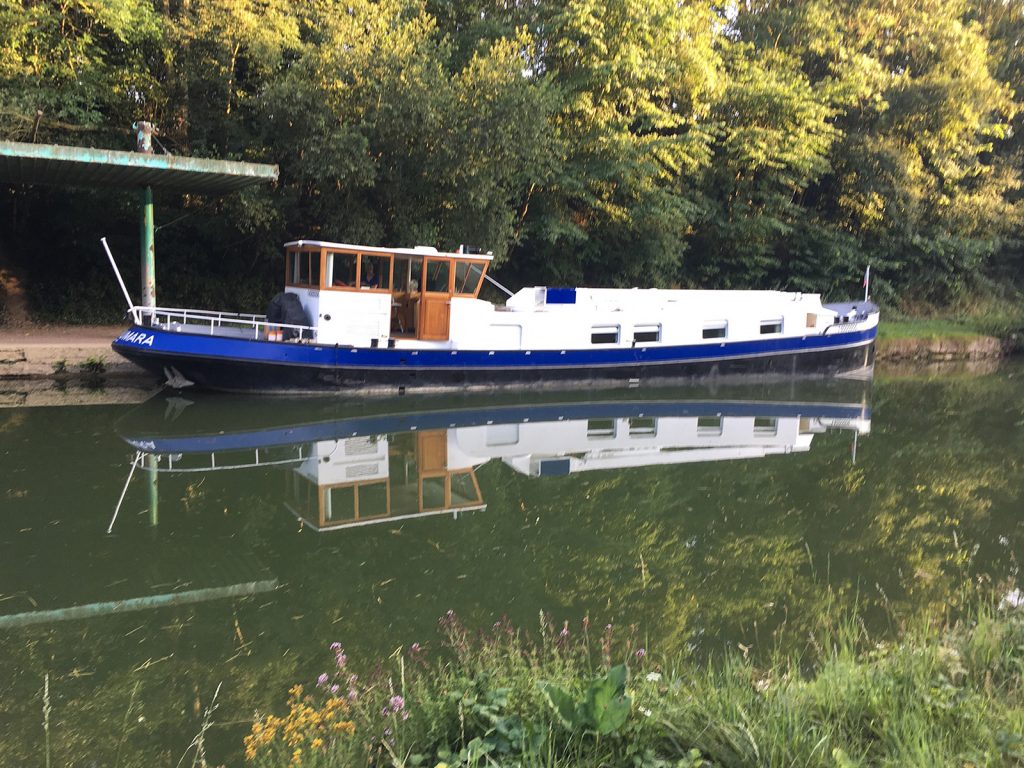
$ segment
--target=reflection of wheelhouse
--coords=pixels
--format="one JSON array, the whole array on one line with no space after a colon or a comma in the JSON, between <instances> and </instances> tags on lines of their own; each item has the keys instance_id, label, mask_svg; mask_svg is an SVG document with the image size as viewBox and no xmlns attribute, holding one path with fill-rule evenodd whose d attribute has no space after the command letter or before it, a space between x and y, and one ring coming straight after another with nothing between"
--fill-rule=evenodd
<instances>
[{"instance_id":1,"label":"reflection of wheelhouse","mask_svg":"<svg viewBox=\"0 0 1024 768\"><path fill-rule=\"evenodd\" d=\"M485 509L471 458L449 455L447 429L389 435L361 436L316 442L307 457L288 476L287 507L298 517L317 530L408 519L414 517Z\"/></svg>"}]
</instances>

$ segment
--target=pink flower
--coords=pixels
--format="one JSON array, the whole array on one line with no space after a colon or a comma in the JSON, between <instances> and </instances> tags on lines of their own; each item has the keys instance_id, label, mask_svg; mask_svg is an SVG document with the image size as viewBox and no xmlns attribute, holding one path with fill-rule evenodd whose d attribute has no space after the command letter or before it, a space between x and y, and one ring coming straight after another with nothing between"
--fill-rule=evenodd
<instances>
[{"instance_id":1,"label":"pink flower","mask_svg":"<svg viewBox=\"0 0 1024 768\"><path fill-rule=\"evenodd\" d=\"M322 687L326 685L329 679L327 673L322 673L317 679L317 686Z\"/></svg>"},{"instance_id":2,"label":"pink flower","mask_svg":"<svg viewBox=\"0 0 1024 768\"><path fill-rule=\"evenodd\" d=\"M404 698L399 695L395 695L390 699L389 704L392 711L396 713L404 709L405 705Z\"/></svg>"}]
</instances>

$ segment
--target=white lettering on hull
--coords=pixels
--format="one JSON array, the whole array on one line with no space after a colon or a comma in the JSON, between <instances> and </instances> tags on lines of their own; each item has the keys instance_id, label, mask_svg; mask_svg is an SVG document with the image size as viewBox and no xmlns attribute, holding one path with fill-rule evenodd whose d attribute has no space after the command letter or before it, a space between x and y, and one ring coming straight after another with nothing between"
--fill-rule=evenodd
<instances>
[{"instance_id":1,"label":"white lettering on hull","mask_svg":"<svg viewBox=\"0 0 1024 768\"><path fill-rule=\"evenodd\" d=\"M152 347L154 342L154 335L139 331L127 331L118 337L118 341L135 344L141 346L147 346Z\"/></svg>"}]
</instances>

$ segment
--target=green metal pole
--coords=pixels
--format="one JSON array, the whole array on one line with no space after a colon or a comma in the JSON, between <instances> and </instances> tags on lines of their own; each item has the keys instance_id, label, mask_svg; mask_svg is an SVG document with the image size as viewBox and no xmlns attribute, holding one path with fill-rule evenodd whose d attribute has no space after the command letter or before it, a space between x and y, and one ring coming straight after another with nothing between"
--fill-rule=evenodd
<instances>
[{"instance_id":1,"label":"green metal pole","mask_svg":"<svg viewBox=\"0 0 1024 768\"><path fill-rule=\"evenodd\" d=\"M142 305L146 307L155 308L156 302L154 215L152 187L146 186L141 193L141 215L140 220Z\"/></svg>"},{"instance_id":2,"label":"green metal pole","mask_svg":"<svg viewBox=\"0 0 1024 768\"><path fill-rule=\"evenodd\" d=\"M155 528L158 524L159 520L158 481L158 468L156 455L151 454L147 454L145 461L148 472L149 517L150 525Z\"/></svg>"}]
</instances>

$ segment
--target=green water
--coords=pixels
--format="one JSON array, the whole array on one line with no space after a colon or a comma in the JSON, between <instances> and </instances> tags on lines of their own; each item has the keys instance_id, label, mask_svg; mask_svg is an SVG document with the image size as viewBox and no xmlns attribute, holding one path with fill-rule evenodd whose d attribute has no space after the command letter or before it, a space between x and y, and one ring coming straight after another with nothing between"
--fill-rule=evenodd
<instances>
[{"instance_id":1,"label":"green water","mask_svg":"<svg viewBox=\"0 0 1024 768\"><path fill-rule=\"evenodd\" d=\"M435 645L437 618L454 609L471 628L487 626L505 614L524 627L536 626L541 610L576 630L583 618L635 632L638 645L700 659L741 643L755 654L802 643L828 607L857 605L880 635L905 618L960 605L979 583L1007 584L1015 580L1024 537L1021 472L1024 464L1024 366L1014 363L987 375L895 378L827 386L621 394L589 406L581 395L363 404L189 397L121 407L0 409L0 765L44 765L48 746L52 765L175 765L186 752L219 685L205 747L211 763L240 764L240 742L254 711L280 707L291 684L313 680L329 659L328 644L340 641L354 666L366 669L404 644ZM49 734L44 730L43 689L49 675Z\"/></svg>"}]
</instances>

